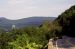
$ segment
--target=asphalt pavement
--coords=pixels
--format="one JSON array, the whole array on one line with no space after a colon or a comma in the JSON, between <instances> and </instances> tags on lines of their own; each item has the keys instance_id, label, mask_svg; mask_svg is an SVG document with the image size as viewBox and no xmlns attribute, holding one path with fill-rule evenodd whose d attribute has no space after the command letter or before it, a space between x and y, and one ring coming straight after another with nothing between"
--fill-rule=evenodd
<instances>
[{"instance_id":1,"label":"asphalt pavement","mask_svg":"<svg viewBox=\"0 0 75 49\"><path fill-rule=\"evenodd\" d=\"M58 39L55 41L54 42L51 38L49 41L48 45L48 49L75 49L75 38L66 36L63 36L62 39Z\"/></svg>"}]
</instances>

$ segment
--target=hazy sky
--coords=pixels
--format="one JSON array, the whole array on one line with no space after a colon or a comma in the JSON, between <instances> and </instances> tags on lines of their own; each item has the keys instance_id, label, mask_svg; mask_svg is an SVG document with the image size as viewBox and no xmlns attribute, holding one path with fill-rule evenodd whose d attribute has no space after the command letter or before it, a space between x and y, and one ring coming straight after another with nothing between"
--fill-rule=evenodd
<instances>
[{"instance_id":1,"label":"hazy sky","mask_svg":"<svg viewBox=\"0 0 75 49\"><path fill-rule=\"evenodd\" d=\"M75 0L0 0L0 17L5 17L9 19L17 19L29 17L34 16L55 16L53 17L60 15L60 13L61 13L73 5L75 5Z\"/></svg>"}]
</instances>

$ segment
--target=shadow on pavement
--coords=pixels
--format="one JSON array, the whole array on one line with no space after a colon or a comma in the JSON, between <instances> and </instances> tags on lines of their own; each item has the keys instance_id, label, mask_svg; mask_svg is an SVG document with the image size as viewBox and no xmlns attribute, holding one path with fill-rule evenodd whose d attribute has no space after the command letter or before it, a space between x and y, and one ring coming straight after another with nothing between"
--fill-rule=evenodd
<instances>
[{"instance_id":1,"label":"shadow on pavement","mask_svg":"<svg viewBox=\"0 0 75 49\"><path fill-rule=\"evenodd\" d=\"M56 47L56 45L58 46L57 47L58 47L61 48L68 48L75 47L75 38L64 36L63 35L62 39L58 39L55 41L53 41L53 46L55 46ZM56 44L56 41L58 43Z\"/></svg>"}]
</instances>

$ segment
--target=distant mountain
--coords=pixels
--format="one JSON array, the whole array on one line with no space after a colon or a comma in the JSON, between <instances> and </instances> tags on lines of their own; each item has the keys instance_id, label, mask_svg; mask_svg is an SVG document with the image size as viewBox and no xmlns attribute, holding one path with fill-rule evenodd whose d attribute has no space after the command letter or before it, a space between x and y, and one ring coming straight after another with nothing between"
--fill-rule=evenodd
<instances>
[{"instance_id":1,"label":"distant mountain","mask_svg":"<svg viewBox=\"0 0 75 49\"><path fill-rule=\"evenodd\" d=\"M27 26L37 26L41 25L44 21L52 21L57 17L33 17L25 18L17 20L10 20L2 17L1 19L0 17L0 29L2 29L6 30L11 29L12 25L15 25L17 29L18 28L19 28Z\"/></svg>"}]
</instances>

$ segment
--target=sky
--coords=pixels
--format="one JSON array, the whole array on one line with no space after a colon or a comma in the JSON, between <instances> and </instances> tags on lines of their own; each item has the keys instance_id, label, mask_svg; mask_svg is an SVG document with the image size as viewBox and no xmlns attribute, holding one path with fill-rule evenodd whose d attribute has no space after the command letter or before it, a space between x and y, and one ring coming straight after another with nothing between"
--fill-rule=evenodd
<instances>
[{"instance_id":1,"label":"sky","mask_svg":"<svg viewBox=\"0 0 75 49\"><path fill-rule=\"evenodd\" d=\"M66 10L67 9L74 5L75 5L75 0L0 0L0 17L3 17L14 20L24 18L35 16L40 16L44 17L44 16L48 17L53 16L51 17L56 17Z\"/></svg>"}]
</instances>

